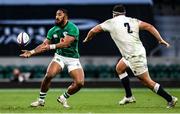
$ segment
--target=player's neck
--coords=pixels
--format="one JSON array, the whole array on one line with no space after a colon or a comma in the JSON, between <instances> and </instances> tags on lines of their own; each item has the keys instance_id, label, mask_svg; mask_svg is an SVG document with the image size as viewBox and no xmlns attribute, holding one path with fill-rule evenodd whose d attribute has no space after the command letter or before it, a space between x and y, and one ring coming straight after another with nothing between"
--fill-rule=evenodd
<instances>
[{"instance_id":1,"label":"player's neck","mask_svg":"<svg viewBox=\"0 0 180 114\"><path fill-rule=\"evenodd\" d=\"M124 16L126 15L123 14L117 14L119 15L115 15L112 17Z\"/></svg>"},{"instance_id":2,"label":"player's neck","mask_svg":"<svg viewBox=\"0 0 180 114\"><path fill-rule=\"evenodd\" d=\"M126 16L123 14L119 14L121 15L116 15L119 16Z\"/></svg>"},{"instance_id":3,"label":"player's neck","mask_svg":"<svg viewBox=\"0 0 180 114\"><path fill-rule=\"evenodd\" d=\"M64 28L68 22L68 20L66 20L59 26L62 28Z\"/></svg>"}]
</instances>

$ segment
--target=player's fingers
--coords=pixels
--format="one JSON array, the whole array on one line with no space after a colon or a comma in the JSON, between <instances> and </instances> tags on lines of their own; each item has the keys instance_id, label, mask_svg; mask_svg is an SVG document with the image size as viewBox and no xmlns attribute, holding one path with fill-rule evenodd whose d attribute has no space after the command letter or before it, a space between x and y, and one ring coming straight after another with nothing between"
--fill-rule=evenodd
<instances>
[{"instance_id":1,"label":"player's fingers","mask_svg":"<svg viewBox=\"0 0 180 114\"><path fill-rule=\"evenodd\" d=\"M24 54L21 54L18 56L23 57L24 57Z\"/></svg>"},{"instance_id":2,"label":"player's fingers","mask_svg":"<svg viewBox=\"0 0 180 114\"><path fill-rule=\"evenodd\" d=\"M167 43L166 46L168 49L170 46L170 44Z\"/></svg>"},{"instance_id":3,"label":"player's fingers","mask_svg":"<svg viewBox=\"0 0 180 114\"><path fill-rule=\"evenodd\" d=\"M170 44L164 41L160 42L160 44L165 45L168 49L170 46Z\"/></svg>"},{"instance_id":4,"label":"player's fingers","mask_svg":"<svg viewBox=\"0 0 180 114\"><path fill-rule=\"evenodd\" d=\"M27 50L20 50L23 52L27 52Z\"/></svg>"},{"instance_id":5,"label":"player's fingers","mask_svg":"<svg viewBox=\"0 0 180 114\"><path fill-rule=\"evenodd\" d=\"M164 41L164 42L161 43L167 47L171 46L168 44L170 43L168 43Z\"/></svg>"},{"instance_id":6,"label":"player's fingers","mask_svg":"<svg viewBox=\"0 0 180 114\"><path fill-rule=\"evenodd\" d=\"M87 42L86 38L84 41L83 39L83 43L86 43Z\"/></svg>"},{"instance_id":7,"label":"player's fingers","mask_svg":"<svg viewBox=\"0 0 180 114\"><path fill-rule=\"evenodd\" d=\"M29 56L21 54L20 57L26 58L30 57Z\"/></svg>"}]
</instances>

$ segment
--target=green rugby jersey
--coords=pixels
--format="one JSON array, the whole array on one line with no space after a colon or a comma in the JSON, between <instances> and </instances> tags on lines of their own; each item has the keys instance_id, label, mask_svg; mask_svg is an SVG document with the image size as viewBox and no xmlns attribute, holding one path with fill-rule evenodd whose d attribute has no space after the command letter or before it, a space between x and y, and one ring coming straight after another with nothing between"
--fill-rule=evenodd
<instances>
[{"instance_id":1,"label":"green rugby jersey","mask_svg":"<svg viewBox=\"0 0 180 114\"><path fill-rule=\"evenodd\" d=\"M56 49L56 53L63 56L67 57L78 58L80 57L78 49L79 34L79 30L77 26L73 23L69 21L68 21L64 28L60 28L59 26L55 26L51 28L48 32L47 37L47 39L52 41L54 43L58 43L61 41L59 40L63 38L67 35L72 36L75 38L75 41L70 44L70 47L66 48Z\"/></svg>"}]
</instances>

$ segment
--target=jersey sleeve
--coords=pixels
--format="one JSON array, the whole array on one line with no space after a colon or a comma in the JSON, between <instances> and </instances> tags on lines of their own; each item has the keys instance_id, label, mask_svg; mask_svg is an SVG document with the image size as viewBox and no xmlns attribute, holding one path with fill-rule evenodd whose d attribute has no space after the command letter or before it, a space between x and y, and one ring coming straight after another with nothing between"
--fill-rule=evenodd
<instances>
[{"instance_id":1,"label":"jersey sleeve","mask_svg":"<svg viewBox=\"0 0 180 114\"><path fill-rule=\"evenodd\" d=\"M111 24L110 20L106 20L106 21L100 24L100 26L104 31L108 31L110 27L110 22Z\"/></svg>"},{"instance_id":2,"label":"jersey sleeve","mask_svg":"<svg viewBox=\"0 0 180 114\"><path fill-rule=\"evenodd\" d=\"M79 31L78 27L74 26L70 28L69 29L69 30L67 34L67 35L72 36L76 39L77 39L79 35Z\"/></svg>"},{"instance_id":3,"label":"jersey sleeve","mask_svg":"<svg viewBox=\"0 0 180 114\"><path fill-rule=\"evenodd\" d=\"M134 18L133 18L139 25L142 21L138 19Z\"/></svg>"},{"instance_id":4,"label":"jersey sleeve","mask_svg":"<svg viewBox=\"0 0 180 114\"><path fill-rule=\"evenodd\" d=\"M49 40L51 40L53 37L53 28L52 28L48 31L46 39L47 38Z\"/></svg>"}]
</instances>

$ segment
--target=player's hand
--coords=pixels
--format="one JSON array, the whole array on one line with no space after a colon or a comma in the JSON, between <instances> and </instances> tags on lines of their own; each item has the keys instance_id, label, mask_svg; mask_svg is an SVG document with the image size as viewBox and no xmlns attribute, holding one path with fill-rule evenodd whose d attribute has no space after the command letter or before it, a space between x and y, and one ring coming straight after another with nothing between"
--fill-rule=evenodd
<instances>
[{"instance_id":1,"label":"player's hand","mask_svg":"<svg viewBox=\"0 0 180 114\"><path fill-rule=\"evenodd\" d=\"M30 51L26 50L20 50L24 53L19 55L21 56L20 57L28 58L31 57L32 53Z\"/></svg>"},{"instance_id":2,"label":"player's hand","mask_svg":"<svg viewBox=\"0 0 180 114\"><path fill-rule=\"evenodd\" d=\"M166 46L167 48L170 47L170 44L165 41L166 40L163 40L159 41L159 44L162 44Z\"/></svg>"},{"instance_id":3,"label":"player's hand","mask_svg":"<svg viewBox=\"0 0 180 114\"><path fill-rule=\"evenodd\" d=\"M86 37L83 41L83 43L86 43L91 40Z\"/></svg>"},{"instance_id":4,"label":"player's hand","mask_svg":"<svg viewBox=\"0 0 180 114\"><path fill-rule=\"evenodd\" d=\"M42 51L46 51L50 50L50 45L49 44L45 44L41 47Z\"/></svg>"}]
</instances>

